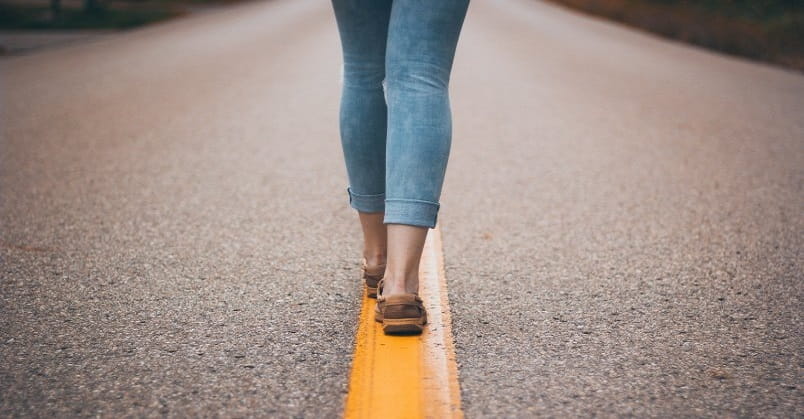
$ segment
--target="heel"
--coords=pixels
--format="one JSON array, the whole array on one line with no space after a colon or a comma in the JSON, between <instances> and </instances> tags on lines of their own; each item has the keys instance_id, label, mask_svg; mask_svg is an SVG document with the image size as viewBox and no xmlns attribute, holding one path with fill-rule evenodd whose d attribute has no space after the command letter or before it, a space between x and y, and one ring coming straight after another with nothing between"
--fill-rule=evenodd
<instances>
[{"instance_id":1,"label":"heel","mask_svg":"<svg viewBox=\"0 0 804 419\"><path fill-rule=\"evenodd\" d=\"M427 314L422 300L417 294L409 293L383 296L381 292L377 300L377 308L375 311L375 320L382 321L384 334L418 334L423 332L423 328L427 323Z\"/></svg>"}]
</instances>

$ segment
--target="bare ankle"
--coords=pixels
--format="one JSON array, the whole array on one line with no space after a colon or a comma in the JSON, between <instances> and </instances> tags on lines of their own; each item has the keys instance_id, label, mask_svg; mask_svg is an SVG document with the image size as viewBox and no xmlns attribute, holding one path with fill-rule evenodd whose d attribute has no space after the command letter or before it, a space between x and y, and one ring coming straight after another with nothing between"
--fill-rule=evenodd
<instances>
[{"instance_id":1,"label":"bare ankle","mask_svg":"<svg viewBox=\"0 0 804 419\"><path fill-rule=\"evenodd\" d=\"M366 264L370 267L376 267L381 266L386 264L387 259L385 253L364 253L364 257L366 260Z\"/></svg>"},{"instance_id":2,"label":"bare ankle","mask_svg":"<svg viewBox=\"0 0 804 419\"><path fill-rule=\"evenodd\" d=\"M418 274L412 275L406 275L394 276L386 274L385 278L383 281L383 295L387 295L407 293L413 293L418 294L418 289L419 281Z\"/></svg>"}]
</instances>

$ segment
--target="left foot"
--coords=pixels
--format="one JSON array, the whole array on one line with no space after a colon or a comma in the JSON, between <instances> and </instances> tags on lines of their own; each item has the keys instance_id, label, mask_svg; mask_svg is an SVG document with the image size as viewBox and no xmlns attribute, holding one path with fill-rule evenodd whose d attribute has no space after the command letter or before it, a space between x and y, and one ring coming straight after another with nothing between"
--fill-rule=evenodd
<instances>
[{"instance_id":1,"label":"left foot","mask_svg":"<svg viewBox=\"0 0 804 419\"><path fill-rule=\"evenodd\" d=\"M376 298L377 294L377 283L383 278L385 271L385 264L377 265L370 265L364 257L361 264L362 277L366 285L367 295L370 298Z\"/></svg>"}]
</instances>

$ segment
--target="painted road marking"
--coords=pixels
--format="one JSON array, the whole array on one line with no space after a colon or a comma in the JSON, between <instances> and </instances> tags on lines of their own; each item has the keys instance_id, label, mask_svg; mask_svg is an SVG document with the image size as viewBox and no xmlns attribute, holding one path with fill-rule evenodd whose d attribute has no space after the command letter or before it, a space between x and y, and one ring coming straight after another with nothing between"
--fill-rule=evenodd
<instances>
[{"instance_id":1,"label":"painted road marking","mask_svg":"<svg viewBox=\"0 0 804 419\"><path fill-rule=\"evenodd\" d=\"M420 265L420 293L428 313L428 324L420 336L388 336L383 333L381 323L374 321L374 311L376 300L364 296L357 334L348 394L346 400L344 415L346 419L365 418L462 418L458 373L451 330L451 319L448 303L440 227L428 230Z\"/></svg>"}]
</instances>

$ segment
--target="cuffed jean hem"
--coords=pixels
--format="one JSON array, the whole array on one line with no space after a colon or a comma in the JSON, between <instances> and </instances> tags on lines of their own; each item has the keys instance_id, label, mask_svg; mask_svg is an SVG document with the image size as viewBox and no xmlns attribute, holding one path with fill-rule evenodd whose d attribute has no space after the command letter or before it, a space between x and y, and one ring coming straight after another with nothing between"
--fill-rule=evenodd
<instances>
[{"instance_id":1,"label":"cuffed jean hem","mask_svg":"<svg viewBox=\"0 0 804 419\"><path fill-rule=\"evenodd\" d=\"M351 207L361 212L371 213L384 212L385 206L385 193L375 194L357 194L351 191L351 187L347 187L347 191L349 198L349 202Z\"/></svg>"},{"instance_id":2,"label":"cuffed jean hem","mask_svg":"<svg viewBox=\"0 0 804 419\"><path fill-rule=\"evenodd\" d=\"M384 223L404 224L424 227L435 228L438 212L440 207L440 203L419 200L405 199L385 199L385 210Z\"/></svg>"}]
</instances>

